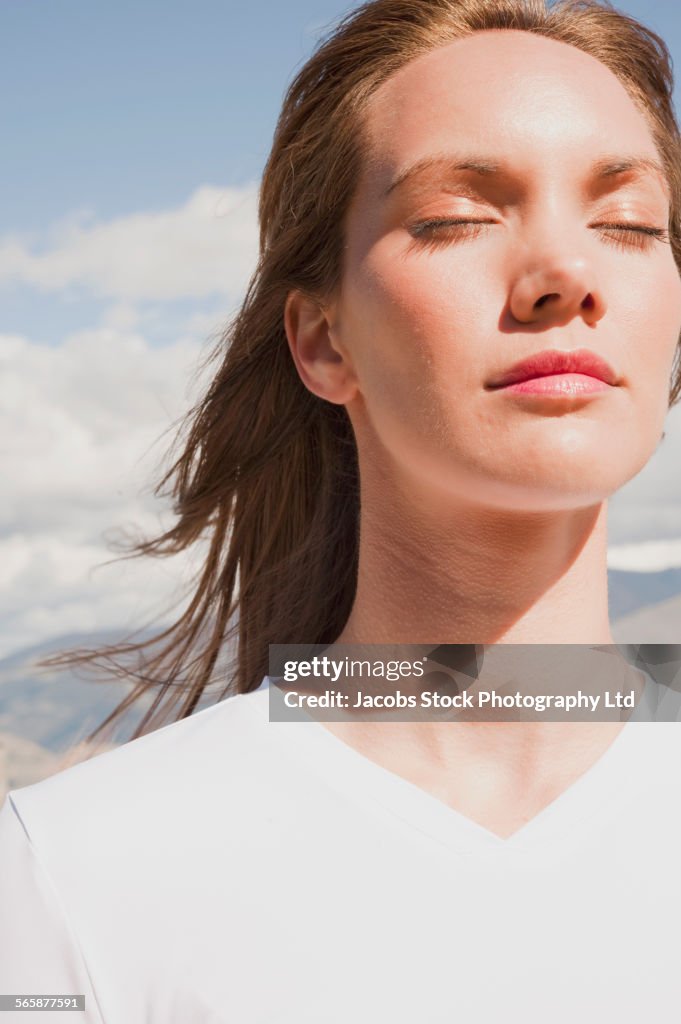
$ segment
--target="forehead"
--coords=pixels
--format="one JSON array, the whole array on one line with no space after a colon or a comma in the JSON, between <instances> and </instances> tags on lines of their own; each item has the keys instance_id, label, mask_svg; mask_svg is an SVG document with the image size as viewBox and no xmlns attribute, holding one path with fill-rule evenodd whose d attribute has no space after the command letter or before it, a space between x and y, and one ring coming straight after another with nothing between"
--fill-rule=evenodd
<instances>
[{"instance_id":1,"label":"forehead","mask_svg":"<svg viewBox=\"0 0 681 1024\"><path fill-rule=\"evenodd\" d=\"M614 73L599 61L575 47L521 30L483 31L438 48L412 60L379 87L369 101L365 119L368 149L367 164L387 178L411 161L452 148L491 151L520 165L575 165L599 151L629 151L656 156L655 145L645 117Z\"/></svg>"}]
</instances>

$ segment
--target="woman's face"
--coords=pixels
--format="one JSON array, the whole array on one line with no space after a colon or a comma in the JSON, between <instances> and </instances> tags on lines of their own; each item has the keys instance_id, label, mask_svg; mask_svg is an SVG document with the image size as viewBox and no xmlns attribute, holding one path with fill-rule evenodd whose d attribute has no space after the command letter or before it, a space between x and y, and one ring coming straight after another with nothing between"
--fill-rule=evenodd
<instances>
[{"instance_id":1,"label":"woman's face","mask_svg":"<svg viewBox=\"0 0 681 1024\"><path fill-rule=\"evenodd\" d=\"M667 230L669 202L663 178L645 162L623 171L625 161L660 161L646 121L616 77L604 65L575 48L521 31L478 33L417 58L382 85L371 99L367 117L368 153L346 223L346 246L341 290L327 312L332 342L351 364L356 387L347 403L361 454L389 461L400 477L428 493L446 492L468 502L508 508L546 510L596 503L613 493L643 467L659 443L667 410L670 370L681 326L681 283L669 244L639 228ZM620 383L579 398L524 396L487 386L519 360L545 350L588 349L607 360Z\"/></svg>"}]
</instances>

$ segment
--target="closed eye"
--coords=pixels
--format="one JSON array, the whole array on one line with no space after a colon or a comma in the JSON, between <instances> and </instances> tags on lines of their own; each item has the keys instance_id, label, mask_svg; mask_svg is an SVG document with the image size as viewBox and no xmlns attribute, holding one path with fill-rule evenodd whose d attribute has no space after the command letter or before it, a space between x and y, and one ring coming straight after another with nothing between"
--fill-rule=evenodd
<instances>
[{"instance_id":1,"label":"closed eye","mask_svg":"<svg viewBox=\"0 0 681 1024\"><path fill-rule=\"evenodd\" d=\"M444 245L451 241L455 241L476 236L483 232L485 227L497 222L493 220L474 220L462 218L449 218L445 219L432 219L415 224L409 229L412 235L421 248L434 249Z\"/></svg>"},{"instance_id":2,"label":"closed eye","mask_svg":"<svg viewBox=\"0 0 681 1024\"><path fill-rule=\"evenodd\" d=\"M498 223L493 219L435 218L418 223L410 228L410 232L417 242L426 248L436 248L449 242L474 237L482 233L487 226ZM606 242L624 250L637 249L642 250L649 249L655 240L667 243L671 240L666 229L640 224L609 222L591 226L601 231Z\"/></svg>"},{"instance_id":3,"label":"closed eye","mask_svg":"<svg viewBox=\"0 0 681 1024\"><path fill-rule=\"evenodd\" d=\"M625 223L608 223L593 226L606 231L613 231L617 233L613 235L604 234L603 238L618 247L625 248L632 247L642 249L649 248L654 240L669 243L669 233L664 229L645 225Z\"/></svg>"}]
</instances>

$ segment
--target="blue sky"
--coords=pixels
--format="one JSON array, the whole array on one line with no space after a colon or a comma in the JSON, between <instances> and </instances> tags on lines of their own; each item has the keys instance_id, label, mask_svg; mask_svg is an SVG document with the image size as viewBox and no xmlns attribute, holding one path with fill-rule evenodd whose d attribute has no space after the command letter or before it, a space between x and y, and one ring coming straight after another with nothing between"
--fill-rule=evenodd
<instances>
[{"instance_id":1,"label":"blue sky","mask_svg":"<svg viewBox=\"0 0 681 1024\"><path fill-rule=\"evenodd\" d=\"M125 0L94 4L89 0L8 0L0 6L0 118L7 147L3 152L0 221L3 232L38 230L67 211L88 206L104 218L136 209L157 209L179 202L200 183L241 184L259 174L265 160L284 88L297 67L310 53L321 30L354 6L326 0L295 0L245 4L212 0ZM618 5L662 34L674 55L681 58L681 9L675 3L629 1Z\"/></svg>"},{"instance_id":2,"label":"blue sky","mask_svg":"<svg viewBox=\"0 0 681 1024\"><path fill-rule=\"evenodd\" d=\"M0 112L11 145L3 157L3 187L0 199L0 221L5 231L38 229L65 211L87 205L106 218L138 208L153 209L180 202L198 183L241 184L259 174L266 156L284 88L296 67L310 52L321 27L345 10L329 0L298 0L294 3L244 4L198 0L187 2L148 0L93 4L87 0L26 0L1 6Z\"/></svg>"},{"instance_id":3,"label":"blue sky","mask_svg":"<svg viewBox=\"0 0 681 1024\"><path fill-rule=\"evenodd\" d=\"M240 4L199 0L194 2L120 1L95 5L84 0L27 0L0 5L0 122L4 139L0 201L0 236L30 237L34 248L44 245L46 227L86 213L101 221L136 211L154 211L179 206L200 184L239 185L258 179L266 158L283 92L293 73L311 51L321 30L347 10L328 0L299 0L295 3ZM0 289L3 330L29 332L43 344L59 344L67 332L90 323L97 309L88 290L44 291L17 285ZM181 316L198 307L180 301L175 314ZM150 340L165 341L162 330Z\"/></svg>"},{"instance_id":4,"label":"blue sky","mask_svg":"<svg viewBox=\"0 0 681 1024\"><path fill-rule=\"evenodd\" d=\"M0 198L0 446L4 491L0 512L0 653L78 629L135 628L157 597L160 604L187 567L135 565L93 569L112 556L105 535L126 523L154 531L165 512L147 491L166 446L157 442L197 394L188 383L203 347L239 300L255 258L255 195L285 88L325 30L354 6L319 0L242 4L203 0L114 0L7 0L0 4L0 128L3 140ZM611 501L612 566L655 569L681 564L681 484L677 483L681 425L678 415L668 429L668 437L644 471ZM676 4L630 1L619 6L660 33L681 65L681 16Z\"/></svg>"}]
</instances>

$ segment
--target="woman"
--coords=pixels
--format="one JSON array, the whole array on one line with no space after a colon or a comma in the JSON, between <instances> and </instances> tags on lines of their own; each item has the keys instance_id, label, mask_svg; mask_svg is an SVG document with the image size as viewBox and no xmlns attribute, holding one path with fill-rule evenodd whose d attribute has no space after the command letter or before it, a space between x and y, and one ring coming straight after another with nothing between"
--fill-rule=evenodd
<instances>
[{"instance_id":1,"label":"woman","mask_svg":"<svg viewBox=\"0 0 681 1024\"><path fill-rule=\"evenodd\" d=\"M549 9L535 0L375 0L347 17L299 73L286 99L261 189L261 264L228 338L231 344L175 468L179 525L144 551L168 554L212 529L212 544L195 603L149 669L172 683L188 664L181 715L189 715L211 676L238 611L237 695L32 787L11 793L0 817L0 991L85 994L85 1019L94 1023L437 1021L676 1021L679 890L659 883L681 852L681 762L674 723L318 723L283 725L268 720L267 643L441 643L610 645L606 567L606 500L647 464L681 386L675 362L681 328L679 135L672 111L669 59L661 39L599 2L566 2ZM531 372L587 371L531 393L504 384L515 365L544 353L546 361ZM192 644L207 625L211 634L198 657Z\"/></svg>"}]
</instances>

